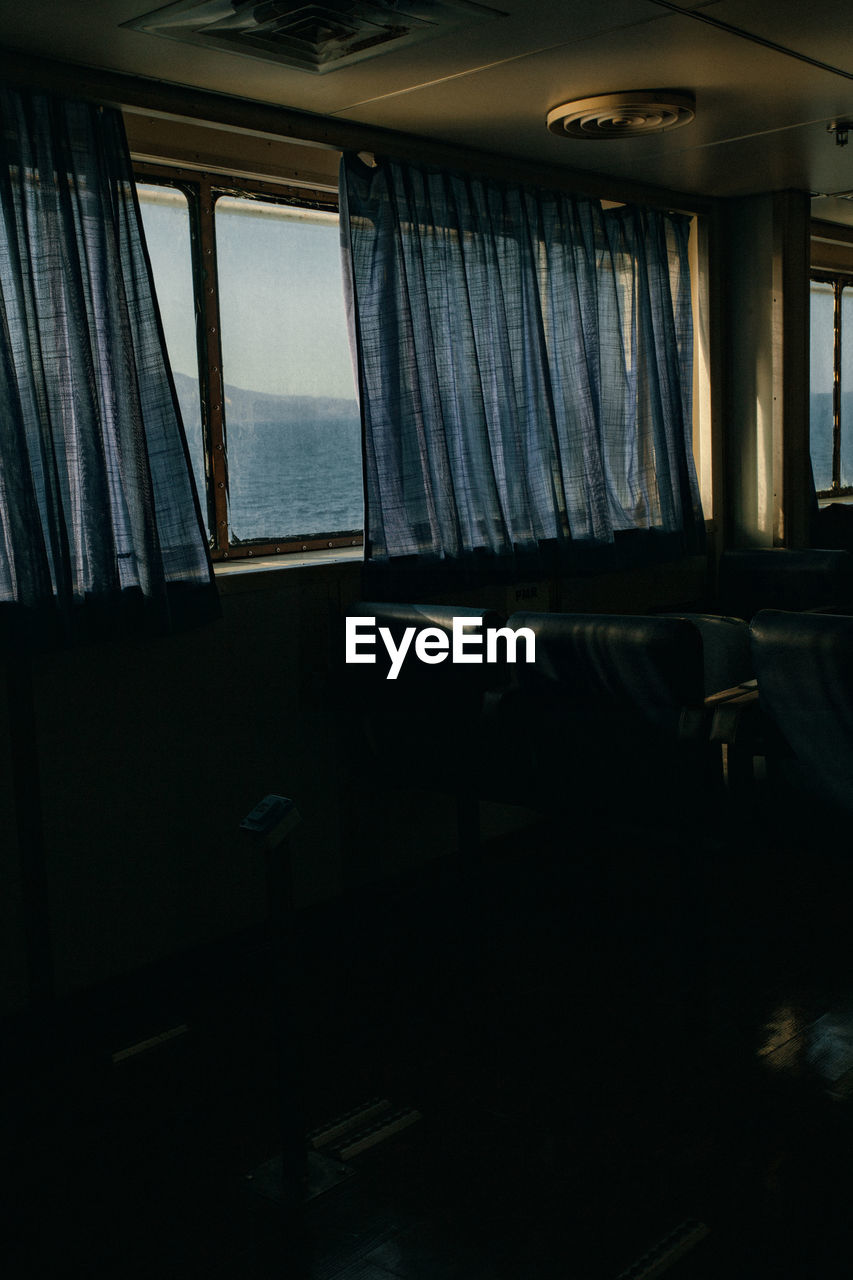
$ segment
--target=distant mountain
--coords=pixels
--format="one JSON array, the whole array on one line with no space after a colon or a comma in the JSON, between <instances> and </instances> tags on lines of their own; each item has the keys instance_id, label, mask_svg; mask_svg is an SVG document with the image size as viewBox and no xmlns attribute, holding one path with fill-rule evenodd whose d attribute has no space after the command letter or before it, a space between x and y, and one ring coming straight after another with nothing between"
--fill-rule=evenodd
<instances>
[{"instance_id":1,"label":"distant mountain","mask_svg":"<svg viewBox=\"0 0 853 1280\"><path fill-rule=\"evenodd\" d=\"M355 400L322 396L286 396L243 389L225 384L225 407L227 427L230 434L249 433L272 426L280 429L288 425L350 428L358 421L358 412ZM187 418L189 406L193 405L193 413L197 415L198 384L195 378L177 372L174 377L182 412Z\"/></svg>"}]
</instances>

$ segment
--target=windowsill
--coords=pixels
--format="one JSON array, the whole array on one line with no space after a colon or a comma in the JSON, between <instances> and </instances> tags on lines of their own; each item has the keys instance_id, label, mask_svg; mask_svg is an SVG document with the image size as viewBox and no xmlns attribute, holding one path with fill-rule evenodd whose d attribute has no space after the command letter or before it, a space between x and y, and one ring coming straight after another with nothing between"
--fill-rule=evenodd
<instances>
[{"instance_id":1,"label":"windowsill","mask_svg":"<svg viewBox=\"0 0 853 1280\"><path fill-rule=\"evenodd\" d=\"M254 575L268 575L282 571L297 569L309 569L339 565L357 565L363 561L363 546L330 550L320 550L290 555L248 557L226 561L214 562L214 575L220 585L236 580L244 581Z\"/></svg>"}]
</instances>

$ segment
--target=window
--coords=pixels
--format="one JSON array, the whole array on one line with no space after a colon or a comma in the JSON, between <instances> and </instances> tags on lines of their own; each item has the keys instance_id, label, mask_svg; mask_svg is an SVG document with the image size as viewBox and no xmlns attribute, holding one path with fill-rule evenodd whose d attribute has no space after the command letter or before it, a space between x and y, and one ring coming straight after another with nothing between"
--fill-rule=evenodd
<instances>
[{"instance_id":1,"label":"window","mask_svg":"<svg viewBox=\"0 0 853 1280\"><path fill-rule=\"evenodd\" d=\"M820 497L835 497L853 494L853 284L846 277L822 275L812 278L810 313L810 448L815 487Z\"/></svg>"},{"instance_id":2,"label":"window","mask_svg":"<svg viewBox=\"0 0 853 1280\"><path fill-rule=\"evenodd\" d=\"M360 424L346 327L336 202L327 195L241 181L239 191L219 177L138 166L139 197L167 345L214 560L361 545L363 514Z\"/></svg>"}]
</instances>

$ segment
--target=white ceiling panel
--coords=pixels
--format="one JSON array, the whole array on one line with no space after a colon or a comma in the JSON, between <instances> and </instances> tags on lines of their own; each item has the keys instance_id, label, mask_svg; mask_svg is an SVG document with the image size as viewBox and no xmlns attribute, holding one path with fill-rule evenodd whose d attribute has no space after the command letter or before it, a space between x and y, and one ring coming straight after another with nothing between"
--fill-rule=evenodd
<instances>
[{"instance_id":1,"label":"white ceiling panel","mask_svg":"<svg viewBox=\"0 0 853 1280\"><path fill-rule=\"evenodd\" d=\"M848 0L652 0L566 0L496 0L508 16L457 30L437 39L387 52L320 77L256 59L189 46L120 26L152 8L152 0L30 0L22 6L0 0L0 45L27 53L201 88L539 161L698 192L726 195L791 186L826 192L853 189L853 144L842 150L825 131L832 117L853 116L853 29ZM549 135L543 122L548 109L565 100L623 89L688 89L697 95L696 121L670 134L603 142L571 141ZM753 38L699 19L728 24Z\"/></svg>"},{"instance_id":2,"label":"white ceiling panel","mask_svg":"<svg viewBox=\"0 0 853 1280\"><path fill-rule=\"evenodd\" d=\"M853 76L853 14L849 0L804 0L801 4L781 3L777 0L720 0L706 11L707 17L731 24L751 34L785 46L796 52L838 68Z\"/></svg>"},{"instance_id":3,"label":"white ceiling panel","mask_svg":"<svg viewBox=\"0 0 853 1280\"><path fill-rule=\"evenodd\" d=\"M121 27L121 23L152 10L150 0L79 0L74 4L56 4L56 0L32 0L25 10L0 15L0 41L21 50L210 89L326 114L357 103L518 58L532 52L564 45L568 31L573 42L608 32L613 37L637 23L658 23L664 14L645 0L612 0L607 6L584 3L571 10L536 0L498 0L490 6L504 11L507 16L461 28L447 35L399 49L393 48L363 62L320 76L259 59L179 43L164 37Z\"/></svg>"},{"instance_id":4,"label":"white ceiling panel","mask_svg":"<svg viewBox=\"0 0 853 1280\"><path fill-rule=\"evenodd\" d=\"M827 118L853 110L853 83L682 16L669 14L658 24L638 26L618 41L601 36L401 95L352 108L341 114L368 124L400 127L408 132L438 135L443 139L584 169L628 176L635 180L679 186L663 174L683 173L685 188L720 194L767 188L776 171L802 175L802 131L808 125L808 143L816 149L829 179L847 171L849 164L824 131ZM645 86L692 90L697 97L696 121L674 132L626 140L576 141L553 136L544 128L547 110L562 101ZM747 172L733 171L738 152L719 145L760 134L764 142L751 149ZM795 164L782 163L789 145ZM709 154L692 156L698 148ZM770 163L777 151L780 163Z\"/></svg>"},{"instance_id":5,"label":"white ceiling panel","mask_svg":"<svg viewBox=\"0 0 853 1280\"><path fill-rule=\"evenodd\" d=\"M805 189L815 193L825 193L853 188L853 157L848 148L841 152L826 134L824 125L820 123L786 130L783 138L761 135L659 157L654 167L654 181L659 185L676 189L707 192L723 196L737 196L784 189Z\"/></svg>"}]
</instances>

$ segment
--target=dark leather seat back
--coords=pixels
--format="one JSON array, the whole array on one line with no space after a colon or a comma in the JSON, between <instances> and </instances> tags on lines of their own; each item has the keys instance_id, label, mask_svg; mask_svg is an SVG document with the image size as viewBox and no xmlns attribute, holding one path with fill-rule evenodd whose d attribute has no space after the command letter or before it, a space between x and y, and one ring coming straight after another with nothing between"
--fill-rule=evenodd
<instances>
[{"instance_id":1,"label":"dark leather seat back","mask_svg":"<svg viewBox=\"0 0 853 1280\"><path fill-rule=\"evenodd\" d=\"M517 664L513 672L520 689L555 697L586 715L615 714L661 733L677 737L684 708L701 708L704 695L702 638L697 628L682 618L595 614L541 614L523 612L512 614L508 624L511 628L529 627L536 636L536 664Z\"/></svg>"},{"instance_id":2,"label":"dark leather seat back","mask_svg":"<svg viewBox=\"0 0 853 1280\"><path fill-rule=\"evenodd\" d=\"M709 696L734 687L753 678L754 674L751 662L749 624L739 617L698 613L662 615L668 617L679 617L689 622L698 629L702 639L705 696Z\"/></svg>"},{"instance_id":3,"label":"dark leather seat back","mask_svg":"<svg viewBox=\"0 0 853 1280\"><path fill-rule=\"evenodd\" d=\"M751 628L753 660L756 672L762 712L780 738L772 762L784 786L797 785L803 793L813 796L820 806L811 813L815 825L828 817L827 805L837 814L853 816L853 616L763 611L754 618Z\"/></svg>"},{"instance_id":4,"label":"dark leather seat back","mask_svg":"<svg viewBox=\"0 0 853 1280\"><path fill-rule=\"evenodd\" d=\"M385 778L397 784L454 790L463 784L465 774L476 767L485 698L489 691L501 686L506 676L502 664L451 662L451 652L441 663L424 663L416 657L414 636L396 679L387 679L392 660L379 634L379 627L389 630L395 645L399 645L407 629L435 628L452 640L454 617L480 623L479 630L468 633L482 637L479 649L485 659L486 631L505 625L502 616L490 610L448 606L366 603L352 605L345 616L375 619L376 637L374 648L361 651L375 653L376 663L348 665L343 677L347 699L355 711L374 757L381 760ZM476 645L467 652L479 652Z\"/></svg>"},{"instance_id":5,"label":"dark leather seat back","mask_svg":"<svg viewBox=\"0 0 853 1280\"><path fill-rule=\"evenodd\" d=\"M726 551L720 558L718 576L718 595L721 611L749 621L760 609L803 610L830 608L841 609L853 608L853 556L843 550L758 548Z\"/></svg>"},{"instance_id":6,"label":"dark leather seat back","mask_svg":"<svg viewBox=\"0 0 853 1280\"><path fill-rule=\"evenodd\" d=\"M707 747L701 631L686 619L621 615L515 613L509 620L509 627L530 627L536 638L536 665L517 664L513 670L515 692L508 700L508 719L517 742L517 756L532 761L531 791L548 800L565 796L571 805L612 817L616 813L680 817L694 804L706 771Z\"/></svg>"}]
</instances>

